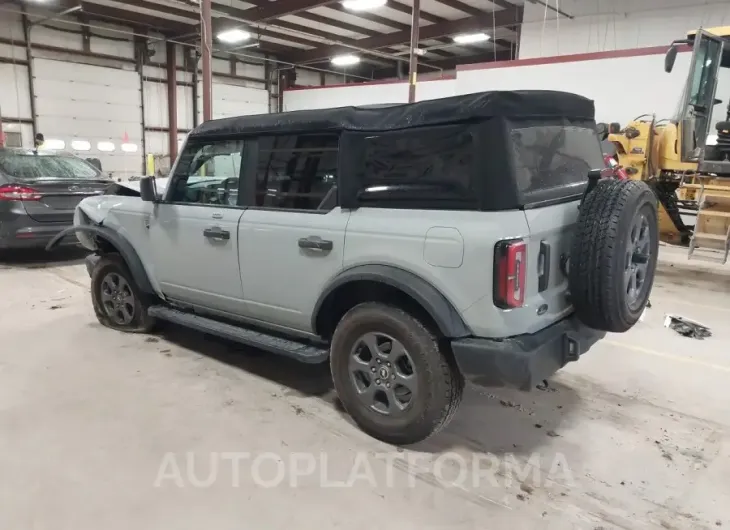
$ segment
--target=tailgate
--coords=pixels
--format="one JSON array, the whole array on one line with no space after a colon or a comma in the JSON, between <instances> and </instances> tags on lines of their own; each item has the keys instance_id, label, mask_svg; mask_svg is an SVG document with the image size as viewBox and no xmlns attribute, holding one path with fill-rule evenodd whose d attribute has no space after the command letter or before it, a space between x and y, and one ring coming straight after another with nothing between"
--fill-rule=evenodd
<instances>
[{"instance_id":1,"label":"tailgate","mask_svg":"<svg viewBox=\"0 0 730 530\"><path fill-rule=\"evenodd\" d=\"M525 210L526 220L530 231L527 254L528 264L527 270L525 306L535 309L540 317L540 327L545 327L563 318L572 312L572 307L567 297L568 291L568 279L563 270L563 262L569 255L575 226L579 213L578 209L579 201L571 201L566 203Z\"/></svg>"}]
</instances>

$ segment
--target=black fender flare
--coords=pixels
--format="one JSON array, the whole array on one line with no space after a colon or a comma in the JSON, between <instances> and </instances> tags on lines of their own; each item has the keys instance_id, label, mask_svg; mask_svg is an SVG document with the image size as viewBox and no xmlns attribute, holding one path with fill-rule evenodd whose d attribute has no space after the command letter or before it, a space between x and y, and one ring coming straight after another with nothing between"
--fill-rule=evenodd
<instances>
[{"instance_id":1,"label":"black fender flare","mask_svg":"<svg viewBox=\"0 0 730 530\"><path fill-rule=\"evenodd\" d=\"M61 231L47 244L46 249L48 251L52 250L63 238L72 233L83 232L105 239L117 249L126 263L133 278L140 290L145 293L152 294L156 294L142 263L136 251L130 242L123 236L116 231L104 226L90 225L70 227Z\"/></svg>"},{"instance_id":2,"label":"black fender flare","mask_svg":"<svg viewBox=\"0 0 730 530\"><path fill-rule=\"evenodd\" d=\"M341 287L352 282L363 281L376 281L398 289L412 298L426 310L438 327L443 336L449 338L460 338L472 336L472 333L458 312L447 298L427 281L412 272L392 266L371 264L356 266L342 272L327 285L321 294L314 308L312 319L312 329L318 332L317 322L320 312L330 297Z\"/></svg>"}]
</instances>

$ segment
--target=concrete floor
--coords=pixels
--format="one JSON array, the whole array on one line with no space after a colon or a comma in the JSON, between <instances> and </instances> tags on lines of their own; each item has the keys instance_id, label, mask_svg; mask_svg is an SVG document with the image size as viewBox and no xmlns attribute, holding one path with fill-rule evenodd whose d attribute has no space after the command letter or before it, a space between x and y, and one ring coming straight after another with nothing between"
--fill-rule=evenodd
<instances>
[{"instance_id":1,"label":"concrete floor","mask_svg":"<svg viewBox=\"0 0 730 530\"><path fill-rule=\"evenodd\" d=\"M326 367L304 366L174 328L157 337L121 334L101 327L92 315L84 266L72 259L46 265L30 256L0 266L0 530L232 529L422 528L687 529L730 527L730 452L728 395L730 326L729 279L710 270L680 275L681 259L665 261L646 319L628 334L609 337L578 362L556 375L548 388L527 394L469 387L462 407L446 432L410 450L397 450L363 435L337 407ZM711 326L714 336L703 341L685 338L662 326L664 313L678 313Z\"/></svg>"}]
</instances>

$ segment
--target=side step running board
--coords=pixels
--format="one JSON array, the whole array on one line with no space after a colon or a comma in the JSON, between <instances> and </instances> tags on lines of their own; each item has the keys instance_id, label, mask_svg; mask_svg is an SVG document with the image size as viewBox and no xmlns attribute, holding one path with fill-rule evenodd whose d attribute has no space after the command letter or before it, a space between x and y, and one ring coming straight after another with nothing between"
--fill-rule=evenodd
<instances>
[{"instance_id":1,"label":"side step running board","mask_svg":"<svg viewBox=\"0 0 730 530\"><path fill-rule=\"evenodd\" d=\"M330 354L328 349L275 336L245 328L232 325L197 315L181 311L165 306L151 306L148 310L149 315L179 325L246 345L262 349L272 353L290 357L302 362L312 364L325 362Z\"/></svg>"}]
</instances>

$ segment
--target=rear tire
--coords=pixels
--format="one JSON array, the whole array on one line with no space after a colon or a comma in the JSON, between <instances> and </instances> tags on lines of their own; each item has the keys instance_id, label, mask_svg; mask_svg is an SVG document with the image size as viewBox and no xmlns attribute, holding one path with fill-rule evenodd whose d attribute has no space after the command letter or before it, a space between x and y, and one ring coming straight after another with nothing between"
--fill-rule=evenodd
<instances>
[{"instance_id":1,"label":"rear tire","mask_svg":"<svg viewBox=\"0 0 730 530\"><path fill-rule=\"evenodd\" d=\"M658 252L658 221L656 196L649 186L643 181L606 179L599 182L582 203L569 261L569 278L571 299L579 319L592 328L610 332L625 332L638 321L648 302L654 278Z\"/></svg>"},{"instance_id":2,"label":"rear tire","mask_svg":"<svg viewBox=\"0 0 730 530\"><path fill-rule=\"evenodd\" d=\"M91 297L96 316L100 323L107 327L120 331L145 333L151 331L156 326L156 319L148 315L147 310L149 306L143 294L137 286L122 257L117 254L109 254L101 257L94 267L91 277Z\"/></svg>"},{"instance_id":3,"label":"rear tire","mask_svg":"<svg viewBox=\"0 0 730 530\"><path fill-rule=\"evenodd\" d=\"M345 314L337 326L332 340L330 361L335 388L345 409L364 432L384 442L399 445L419 442L438 432L451 420L461 401L464 385L463 379L448 353L440 350L437 337L420 321L401 309L379 303L368 302L358 305Z\"/></svg>"}]
</instances>

